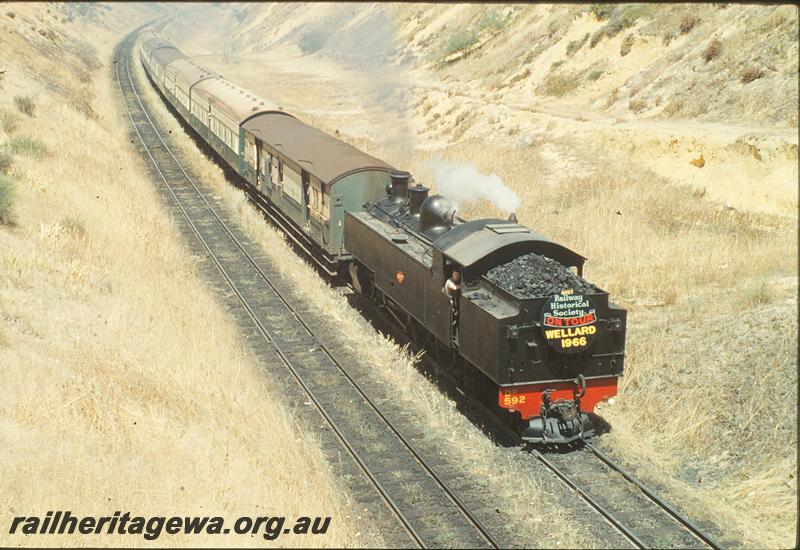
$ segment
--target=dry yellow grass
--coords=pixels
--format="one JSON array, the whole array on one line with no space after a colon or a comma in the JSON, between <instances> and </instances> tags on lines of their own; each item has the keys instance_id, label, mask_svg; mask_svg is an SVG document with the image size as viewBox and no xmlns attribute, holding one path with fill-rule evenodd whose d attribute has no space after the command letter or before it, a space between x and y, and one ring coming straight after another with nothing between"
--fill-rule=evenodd
<instances>
[{"instance_id":1,"label":"dry yellow grass","mask_svg":"<svg viewBox=\"0 0 800 550\"><path fill-rule=\"evenodd\" d=\"M49 152L41 158L15 154L11 174L17 182L14 209L15 226L0 226L0 396L0 507L3 513L0 545L142 545L148 543L138 536L72 536L26 537L7 533L13 515L41 515L50 510L70 510L77 515L111 515L116 509L138 515L220 515L233 522L238 516L333 516L331 527L326 536L282 537L272 544L291 546L357 546L362 537L348 499L338 491L314 438L297 432L290 408L269 390L269 381L241 341L234 324L196 273L197 266L165 212L136 152L129 145L116 87L110 76L110 51L124 29L116 22L108 29L92 27L94 43L104 56L94 67L67 52L60 59L49 58L15 26L37 21L44 27L64 30L50 19L50 6L13 5L16 16L0 39L5 70L0 109L13 110L10 90L36 96L36 115L19 120L14 134L41 140ZM264 539L242 536L161 536L159 546L262 545ZM116 16L133 23L125 5Z\"/></svg>"}]
</instances>

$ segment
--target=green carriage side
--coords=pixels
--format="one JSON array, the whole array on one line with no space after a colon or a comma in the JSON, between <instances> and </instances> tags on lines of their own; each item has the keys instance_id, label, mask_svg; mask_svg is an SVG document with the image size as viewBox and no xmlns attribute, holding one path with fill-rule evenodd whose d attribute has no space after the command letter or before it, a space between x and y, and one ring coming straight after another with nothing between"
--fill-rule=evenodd
<instances>
[{"instance_id":1,"label":"green carriage side","mask_svg":"<svg viewBox=\"0 0 800 550\"><path fill-rule=\"evenodd\" d=\"M252 182L283 214L326 254L332 262L347 258L343 235L344 211L363 211L365 203L373 203L383 197L390 178L391 166L334 137L293 118L281 116L275 113L260 113L242 123L242 133L246 148L252 145L254 157L245 154L246 174L256 178Z\"/></svg>"}]
</instances>

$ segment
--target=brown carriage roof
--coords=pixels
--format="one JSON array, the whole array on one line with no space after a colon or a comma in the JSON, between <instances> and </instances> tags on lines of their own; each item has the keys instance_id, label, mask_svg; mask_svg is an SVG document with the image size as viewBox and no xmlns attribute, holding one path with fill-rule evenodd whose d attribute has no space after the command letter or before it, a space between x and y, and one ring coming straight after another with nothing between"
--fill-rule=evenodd
<instances>
[{"instance_id":1,"label":"brown carriage roof","mask_svg":"<svg viewBox=\"0 0 800 550\"><path fill-rule=\"evenodd\" d=\"M220 77L216 76L196 83L192 88L192 97L201 96L211 101L216 107L226 111L231 118L240 124L249 117L260 112L268 112L272 111L281 113L285 116L292 116L279 110L278 106L271 102L255 95Z\"/></svg>"},{"instance_id":2,"label":"brown carriage roof","mask_svg":"<svg viewBox=\"0 0 800 550\"><path fill-rule=\"evenodd\" d=\"M277 113L263 113L246 120L242 126L246 130L284 154L326 184L332 184L338 179L351 173L368 170L391 171L392 167L383 161L371 156L340 140L302 122L293 117Z\"/></svg>"},{"instance_id":3,"label":"brown carriage roof","mask_svg":"<svg viewBox=\"0 0 800 550\"><path fill-rule=\"evenodd\" d=\"M163 67L176 60L181 58L188 59L183 53L168 42L159 41L153 45L149 51L154 61Z\"/></svg>"},{"instance_id":4,"label":"brown carriage roof","mask_svg":"<svg viewBox=\"0 0 800 550\"><path fill-rule=\"evenodd\" d=\"M152 31L147 30L140 36L139 41L140 47L148 51L152 46L154 44L160 40Z\"/></svg>"},{"instance_id":5,"label":"brown carriage roof","mask_svg":"<svg viewBox=\"0 0 800 550\"><path fill-rule=\"evenodd\" d=\"M218 76L218 74L202 67L198 65L188 58L178 58L168 64L165 68L165 72L175 76L176 80L184 84L187 88L204 79L212 78Z\"/></svg>"}]
</instances>

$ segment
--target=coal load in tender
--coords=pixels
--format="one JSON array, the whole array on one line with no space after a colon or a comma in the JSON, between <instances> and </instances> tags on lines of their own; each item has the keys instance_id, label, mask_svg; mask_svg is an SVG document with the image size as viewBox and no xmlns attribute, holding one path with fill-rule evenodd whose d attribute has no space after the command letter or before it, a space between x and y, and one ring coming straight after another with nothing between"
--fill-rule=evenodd
<instances>
[{"instance_id":1,"label":"coal load in tender","mask_svg":"<svg viewBox=\"0 0 800 550\"><path fill-rule=\"evenodd\" d=\"M588 294L598 292L598 288L554 260L534 253L530 253L516 258L508 263L494 267L487 272L487 278L505 290L521 299L525 299L560 294L563 289L570 288L574 289L575 293Z\"/></svg>"}]
</instances>

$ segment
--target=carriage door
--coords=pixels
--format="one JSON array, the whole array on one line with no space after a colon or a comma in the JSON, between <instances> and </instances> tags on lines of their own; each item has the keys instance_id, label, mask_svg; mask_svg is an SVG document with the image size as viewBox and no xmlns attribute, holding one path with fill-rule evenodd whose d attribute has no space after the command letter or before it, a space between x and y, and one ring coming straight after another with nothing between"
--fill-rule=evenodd
<instances>
[{"instance_id":1,"label":"carriage door","mask_svg":"<svg viewBox=\"0 0 800 550\"><path fill-rule=\"evenodd\" d=\"M341 253L344 249L343 236L344 212L344 201L342 196L337 194L330 194L330 242L333 249L338 248Z\"/></svg>"},{"instance_id":2,"label":"carriage door","mask_svg":"<svg viewBox=\"0 0 800 550\"><path fill-rule=\"evenodd\" d=\"M310 233L310 181L308 172L301 170L302 192L302 212L305 231Z\"/></svg>"},{"instance_id":3,"label":"carriage door","mask_svg":"<svg viewBox=\"0 0 800 550\"><path fill-rule=\"evenodd\" d=\"M257 189L261 190L262 181L264 177L264 166L262 148L262 144L259 139L255 138L256 154L255 165L256 169L255 180L255 185Z\"/></svg>"}]
</instances>

